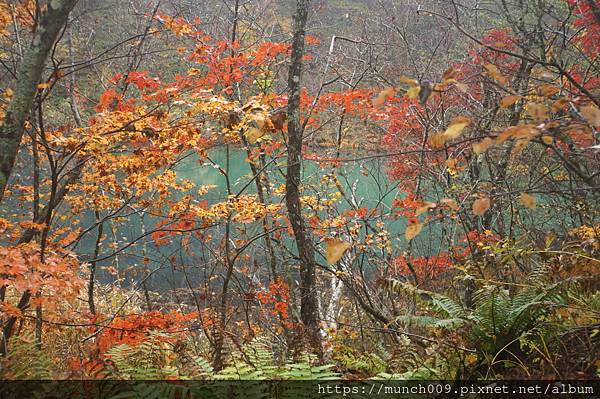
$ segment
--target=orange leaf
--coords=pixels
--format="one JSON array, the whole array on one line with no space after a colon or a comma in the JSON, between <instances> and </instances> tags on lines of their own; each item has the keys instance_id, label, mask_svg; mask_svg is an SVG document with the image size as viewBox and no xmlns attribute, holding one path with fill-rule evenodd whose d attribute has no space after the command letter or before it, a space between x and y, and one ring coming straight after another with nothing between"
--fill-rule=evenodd
<instances>
[{"instance_id":1,"label":"orange leaf","mask_svg":"<svg viewBox=\"0 0 600 399\"><path fill-rule=\"evenodd\" d=\"M588 106L585 106L580 108L580 112L585 118L588 122L591 125L597 128L600 128L600 109L592 105Z\"/></svg>"},{"instance_id":2,"label":"orange leaf","mask_svg":"<svg viewBox=\"0 0 600 399\"><path fill-rule=\"evenodd\" d=\"M416 210L415 215L418 216L426 212L430 209L432 209L436 207L436 203L425 201L422 206L418 207Z\"/></svg>"},{"instance_id":3,"label":"orange leaf","mask_svg":"<svg viewBox=\"0 0 600 399\"><path fill-rule=\"evenodd\" d=\"M502 108L507 108L511 106L521 99L522 97L518 95L510 95L503 98L502 99L500 104Z\"/></svg>"},{"instance_id":4,"label":"orange leaf","mask_svg":"<svg viewBox=\"0 0 600 399\"><path fill-rule=\"evenodd\" d=\"M543 143L544 143L548 145L554 144L553 143L554 140L553 137L546 135L545 135L541 137Z\"/></svg>"},{"instance_id":5,"label":"orange leaf","mask_svg":"<svg viewBox=\"0 0 600 399\"><path fill-rule=\"evenodd\" d=\"M474 214L478 216L480 216L484 214L490 207L490 201L489 197L483 197L474 201L472 208Z\"/></svg>"},{"instance_id":6,"label":"orange leaf","mask_svg":"<svg viewBox=\"0 0 600 399\"><path fill-rule=\"evenodd\" d=\"M520 198L520 202L526 207L530 209L534 209L536 206L536 198L533 196L526 193L521 193Z\"/></svg>"},{"instance_id":7,"label":"orange leaf","mask_svg":"<svg viewBox=\"0 0 600 399\"><path fill-rule=\"evenodd\" d=\"M559 88L553 85L549 84L545 84L538 87L537 90L540 95L544 97L551 97L560 92Z\"/></svg>"},{"instance_id":8,"label":"orange leaf","mask_svg":"<svg viewBox=\"0 0 600 399\"><path fill-rule=\"evenodd\" d=\"M499 71L498 67L492 64L485 64L483 67L485 68L489 76L491 77L499 83L503 85L507 85L507 80L505 76Z\"/></svg>"},{"instance_id":9,"label":"orange leaf","mask_svg":"<svg viewBox=\"0 0 600 399\"><path fill-rule=\"evenodd\" d=\"M405 233L405 237L407 241L410 241L418 235L421 231L423 226L418 221L414 223L410 223L407 227Z\"/></svg>"},{"instance_id":10,"label":"orange leaf","mask_svg":"<svg viewBox=\"0 0 600 399\"><path fill-rule=\"evenodd\" d=\"M477 143L473 144L472 149L473 147L473 152L477 155L479 155L487 151L494 143L493 139L488 138L484 138L483 140Z\"/></svg>"},{"instance_id":11,"label":"orange leaf","mask_svg":"<svg viewBox=\"0 0 600 399\"><path fill-rule=\"evenodd\" d=\"M456 76L456 70L452 67L450 67L444 72L442 76L442 80L446 80L455 78Z\"/></svg>"},{"instance_id":12,"label":"orange leaf","mask_svg":"<svg viewBox=\"0 0 600 399\"><path fill-rule=\"evenodd\" d=\"M326 239L326 259L328 264L331 265L339 261L347 250L351 247L350 243L336 239Z\"/></svg>"},{"instance_id":13,"label":"orange leaf","mask_svg":"<svg viewBox=\"0 0 600 399\"><path fill-rule=\"evenodd\" d=\"M464 129L466 127L470 124L471 120L469 118L458 116L451 121L450 124L444 133L445 139L453 139L459 137L461 133Z\"/></svg>"},{"instance_id":14,"label":"orange leaf","mask_svg":"<svg viewBox=\"0 0 600 399\"><path fill-rule=\"evenodd\" d=\"M548 117L548 108L544 105L540 103L528 102L525 107L526 110L536 123L541 123L545 121Z\"/></svg>"},{"instance_id":15,"label":"orange leaf","mask_svg":"<svg viewBox=\"0 0 600 399\"><path fill-rule=\"evenodd\" d=\"M396 91L394 87L387 87L379 93L377 97L373 100L373 105L375 108L379 107L384 104L387 100L395 95Z\"/></svg>"},{"instance_id":16,"label":"orange leaf","mask_svg":"<svg viewBox=\"0 0 600 399\"><path fill-rule=\"evenodd\" d=\"M403 76L402 75L399 79L402 83L406 84L410 87L420 86L417 80L413 79Z\"/></svg>"},{"instance_id":17,"label":"orange leaf","mask_svg":"<svg viewBox=\"0 0 600 399\"><path fill-rule=\"evenodd\" d=\"M445 143L446 139L445 135L442 133L437 133L430 138L430 145L434 148L439 148L443 147L444 143Z\"/></svg>"},{"instance_id":18,"label":"orange leaf","mask_svg":"<svg viewBox=\"0 0 600 399\"><path fill-rule=\"evenodd\" d=\"M452 199L445 198L440 200L440 203L445 205L449 207L450 209L455 210L455 211L459 209L459 206L457 202L453 199Z\"/></svg>"}]
</instances>

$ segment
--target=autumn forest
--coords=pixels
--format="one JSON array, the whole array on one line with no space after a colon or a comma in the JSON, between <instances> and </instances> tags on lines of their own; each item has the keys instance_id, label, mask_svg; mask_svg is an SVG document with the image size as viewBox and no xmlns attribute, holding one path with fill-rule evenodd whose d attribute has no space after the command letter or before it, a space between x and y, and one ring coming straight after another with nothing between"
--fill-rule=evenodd
<instances>
[{"instance_id":1,"label":"autumn forest","mask_svg":"<svg viewBox=\"0 0 600 399\"><path fill-rule=\"evenodd\" d=\"M595 380L600 373L600 0L1 0L0 9L0 379L5 380L424 380ZM155 396L137 390L120 397L213 397L169 383ZM269 387L255 386L261 397L271 397Z\"/></svg>"}]
</instances>

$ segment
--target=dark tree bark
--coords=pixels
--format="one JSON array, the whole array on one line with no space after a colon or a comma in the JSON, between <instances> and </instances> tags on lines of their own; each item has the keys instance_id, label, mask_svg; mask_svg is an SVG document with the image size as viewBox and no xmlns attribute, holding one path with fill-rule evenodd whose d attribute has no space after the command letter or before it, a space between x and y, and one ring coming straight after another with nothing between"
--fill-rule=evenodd
<instances>
[{"instance_id":1,"label":"dark tree bark","mask_svg":"<svg viewBox=\"0 0 600 399\"><path fill-rule=\"evenodd\" d=\"M40 81L46 61L59 35L67 21L69 14L78 0L53 0L47 2L45 9L42 13L35 35L30 47L26 53L19 71L17 84L14 96L7 110L4 122L0 127L0 203L2 200L4 191L9 179L20 145L25 123L37 89L37 85Z\"/></svg>"},{"instance_id":2,"label":"dark tree bark","mask_svg":"<svg viewBox=\"0 0 600 399\"><path fill-rule=\"evenodd\" d=\"M286 186L286 204L289 218L294 234L300 260L300 274L301 320L308 334L309 342L315 351L320 355L322 351L318 320L318 304L316 295L315 260L315 251L311 237L305 226L301 211L300 198L300 183L303 131L299 113L302 66L302 62L305 50L305 31L310 0L297 0L297 6L294 18L294 31L291 55L291 63L288 78L288 144Z\"/></svg>"}]
</instances>

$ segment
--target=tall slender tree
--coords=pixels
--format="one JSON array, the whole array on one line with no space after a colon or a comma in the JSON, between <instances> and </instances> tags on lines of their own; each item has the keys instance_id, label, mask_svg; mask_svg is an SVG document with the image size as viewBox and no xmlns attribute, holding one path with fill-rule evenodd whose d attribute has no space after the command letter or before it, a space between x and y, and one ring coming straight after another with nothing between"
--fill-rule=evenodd
<instances>
[{"instance_id":1,"label":"tall slender tree","mask_svg":"<svg viewBox=\"0 0 600 399\"><path fill-rule=\"evenodd\" d=\"M14 96L6 112L5 118L0 128L0 201L2 201L5 189L12 171L19 149L24 129L24 124L26 120L45 66L46 61L57 39L61 33L68 19L69 14L78 0L53 0L47 2L42 8L42 12L31 44L23 59L19 72Z\"/></svg>"},{"instance_id":2,"label":"tall slender tree","mask_svg":"<svg viewBox=\"0 0 600 399\"><path fill-rule=\"evenodd\" d=\"M309 232L306 228L301 211L300 198L302 146L304 128L301 122L299 113L301 80L303 59L305 51L305 33L310 0L298 0L294 17L294 30L291 54L291 60L288 78L288 144L286 186L286 204L289 218L294 234L300 262L301 320L307 331L311 345L316 352L321 353L321 342L319 333L318 314L318 304L316 294L316 276L315 249Z\"/></svg>"}]
</instances>

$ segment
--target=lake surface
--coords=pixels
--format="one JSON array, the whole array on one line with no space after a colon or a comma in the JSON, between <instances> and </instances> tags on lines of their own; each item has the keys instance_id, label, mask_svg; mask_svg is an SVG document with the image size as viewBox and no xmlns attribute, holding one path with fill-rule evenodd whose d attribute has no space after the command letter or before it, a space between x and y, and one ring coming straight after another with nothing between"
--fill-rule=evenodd
<instances>
[{"instance_id":1,"label":"lake surface","mask_svg":"<svg viewBox=\"0 0 600 399\"><path fill-rule=\"evenodd\" d=\"M244 188L244 193L256 193L256 188L245 151L238 149L220 147L210 151L208 155L209 160L201 161L195 156L190 156L179 163L175 170L180 178L190 180L199 185L212 185L216 186L200 199L207 199L210 204L222 201L227 197L227 180L220 169L226 171L229 176L231 191L234 195ZM403 196L387 175L386 161L382 158L373 158L360 161L345 162L334 169L345 194L354 202L356 207L369 208L378 208L384 212L390 209L394 199ZM133 267L144 265L151 270L162 264L161 269L148 279L152 286L163 285L166 277L174 287L184 285L183 276L175 270L167 270L164 264L169 264L173 256L177 257L176 263L191 265L210 261L182 252L179 241L157 247L148 236L148 239L130 249L117 260L117 265ZM322 177L334 170L331 164L325 164L305 159L303 163L302 179L305 194L323 197L337 191L331 187L323 189ZM124 243L142 233L142 220L134 215L125 225L120 225L115 235ZM286 169L285 158L280 158L265 170L273 189L283 184ZM404 217L394 220L386 217L386 227L391 234L403 234L406 224ZM353 207L343 198L337 201L336 214ZM157 222L146 215L143 221L145 231L150 231ZM92 251L93 241L91 236L81 246L85 253ZM260 233L262 228L259 222L245 227L252 232ZM283 244L295 253L295 245L292 239L287 239ZM199 253L201 244L191 244L189 252ZM214 240L219 240L223 232L218 228L213 231ZM284 202L283 196L273 196L273 202ZM101 281L108 278L99 273ZM146 263L139 262L146 258ZM256 258L261 256L253 253ZM196 277L201 279L201 273ZM322 256L319 260L324 263Z\"/></svg>"}]
</instances>

